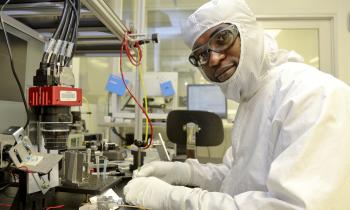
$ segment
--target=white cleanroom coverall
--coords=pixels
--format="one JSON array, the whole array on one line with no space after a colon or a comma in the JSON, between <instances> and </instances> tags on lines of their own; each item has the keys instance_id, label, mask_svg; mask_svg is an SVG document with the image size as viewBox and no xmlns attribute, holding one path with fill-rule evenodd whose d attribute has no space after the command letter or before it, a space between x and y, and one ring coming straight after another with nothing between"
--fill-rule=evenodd
<instances>
[{"instance_id":1,"label":"white cleanroom coverall","mask_svg":"<svg viewBox=\"0 0 350 210\"><path fill-rule=\"evenodd\" d=\"M176 164L188 178L181 177L181 173L173 173L173 183L195 185L201 188L190 188L170 185L155 178L135 178L126 188L126 200L156 209L247 210L350 210L350 88L346 84L315 68L300 62L299 57L292 53L278 49L275 43L270 37L264 36L263 30L258 25L253 14L243 0L214 0L205 4L189 17L184 27L185 41L191 48L199 36L209 29L221 23L235 24L239 30L241 42L241 54L238 68L232 77L223 83L217 83L227 97L240 103L234 122L232 137L232 147L227 151L222 164L201 164L194 160L188 160L184 163L164 163L167 168L171 164ZM162 170L161 163L156 163L160 166L151 170ZM168 176L165 181L170 181Z\"/></svg>"}]
</instances>

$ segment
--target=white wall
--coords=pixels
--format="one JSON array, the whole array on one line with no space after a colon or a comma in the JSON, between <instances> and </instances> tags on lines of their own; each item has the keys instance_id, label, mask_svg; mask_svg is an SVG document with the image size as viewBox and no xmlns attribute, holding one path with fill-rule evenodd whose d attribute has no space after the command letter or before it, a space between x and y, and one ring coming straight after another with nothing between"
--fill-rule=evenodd
<instances>
[{"instance_id":1,"label":"white wall","mask_svg":"<svg viewBox=\"0 0 350 210\"><path fill-rule=\"evenodd\" d=\"M348 84L350 84L350 63L349 59L350 53L350 33L347 29L347 17L350 12L350 0L295 0L291 1L281 0L247 0L248 3L257 16L306 16L335 15L335 47L337 70L336 68L338 78L344 81Z\"/></svg>"}]
</instances>

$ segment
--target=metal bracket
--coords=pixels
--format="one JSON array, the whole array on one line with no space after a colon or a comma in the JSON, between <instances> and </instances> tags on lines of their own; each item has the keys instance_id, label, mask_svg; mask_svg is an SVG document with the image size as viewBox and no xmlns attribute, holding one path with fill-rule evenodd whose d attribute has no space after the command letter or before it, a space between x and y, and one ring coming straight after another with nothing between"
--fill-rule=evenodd
<instances>
[{"instance_id":1,"label":"metal bracket","mask_svg":"<svg viewBox=\"0 0 350 210\"><path fill-rule=\"evenodd\" d=\"M29 180L33 179L39 189L44 194L49 190L50 186L50 182L47 175L42 176L38 174L46 174L50 173L51 169L58 164L62 157L61 155L55 154L51 154L39 153L33 150L33 147L28 137L22 135L24 131L22 127L11 134L17 143L16 145L12 147L9 151L9 155L16 167L28 173L28 183L33 183ZM28 187L28 193L36 192L35 187Z\"/></svg>"},{"instance_id":2,"label":"metal bracket","mask_svg":"<svg viewBox=\"0 0 350 210\"><path fill-rule=\"evenodd\" d=\"M195 156L190 158L195 158L197 156L196 151L196 133L200 131L200 127L196 124L192 122L190 122L183 126L183 130L187 132L187 138L186 145L187 145L186 149L188 150L192 150L194 155Z\"/></svg>"}]
</instances>

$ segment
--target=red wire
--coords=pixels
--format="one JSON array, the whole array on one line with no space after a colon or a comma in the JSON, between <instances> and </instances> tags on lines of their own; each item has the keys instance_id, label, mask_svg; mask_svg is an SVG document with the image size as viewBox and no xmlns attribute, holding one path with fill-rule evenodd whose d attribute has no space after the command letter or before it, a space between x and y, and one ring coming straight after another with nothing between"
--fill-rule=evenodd
<instances>
[{"instance_id":1,"label":"red wire","mask_svg":"<svg viewBox=\"0 0 350 210\"><path fill-rule=\"evenodd\" d=\"M151 136L151 140L149 144L144 147L144 149L146 149L150 147L152 145L153 141L153 126L151 121L149 117L146 112L140 104L134 95L132 94L125 81L122 69L122 57L124 45L128 44L127 43L126 39L124 38L120 53L120 70L123 83L130 95L144 114L150 127L151 133L150 131ZM136 45L140 51L141 52L141 48L140 48L139 44L136 44ZM140 61L136 64L138 65L141 63L141 59L138 60ZM130 50L129 47L125 50ZM132 62L130 59L130 58L128 55L130 62ZM140 53L140 59L142 54ZM134 59L133 56L132 58ZM133 64L135 65L134 62Z\"/></svg>"},{"instance_id":2,"label":"red wire","mask_svg":"<svg viewBox=\"0 0 350 210\"><path fill-rule=\"evenodd\" d=\"M28 173L35 173L33 171L29 170L27 166L20 166L18 169L24 168L24 171Z\"/></svg>"},{"instance_id":3,"label":"red wire","mask_svg":"<svg viewBox=\"0 0 350 210\"><path fill-rule=\"evenodd\" d=\"M9 204L0 204L1 207L11 207L13 205Z\"/></svg>"},{"instance_id":4,"label":"red wire","mask_svg":"<svg viewBox=\"0 0 350 210\"><path fill-rule=\"evenodd\" d=\"M64 206L65 205L61 205L57 206L52 206L45 209L47 210L54 209L63 208ZM0 204L1 207L12 207L12 205L10 204Z\"/></svg>"},{"instance_id":5,"label":"red wire","mask_svg":"<svg viewBox=\"0 0 350 210\"><path fill-rule=\"evenodd\" d=\"M46 210L54 209L63 208L64 208L64 205L57 205L59 206L55 206L47 207Z\"/></svg>"},{"instance_id":6,"label":"red wire","mask_svg":"<svg viewBox=\"0 0 350 210\"><path fill-rule=\"evenodd\" d=\"M139 54L138 57L139 57L138 60L133 56L132 55L129 47L128 40L124 38L123 43L125 50L130 62L135 66L139 66L141 64L142 56L142 51L140 46L138 42L136 42L135 47L136 45Z\"/></svg>"}]
</instances>

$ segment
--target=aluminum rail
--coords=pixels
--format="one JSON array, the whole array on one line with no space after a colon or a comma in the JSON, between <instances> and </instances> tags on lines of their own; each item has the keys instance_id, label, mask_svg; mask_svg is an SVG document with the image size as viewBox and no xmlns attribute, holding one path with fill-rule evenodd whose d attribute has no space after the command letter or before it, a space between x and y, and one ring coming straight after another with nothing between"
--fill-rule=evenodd
<instances>
[{"instance_id":1,"label":"aluminum rail","mask_svg":"<svg viewBox=\"0 0 350 210\"><path fill-rule=\"evenodd\" d=\"M128 30L126 26L123 24L121 20L109 6L102 0L81 0L81 1L98 19L116 36L119 40L123 39L125 34Z\"/></svg>"},{"instance_id":2,"label":"aluminum rail","mask_svg":"<svg viewBox=\"0 0 350 210\"><path fill-rule=\"evenodd\" d=\"M40 34L36 31L20 22L13 18L7 15L3 14L2 15L2 19L4 23L16 29L21 31L27 35L38 40L42 42L45 42L45 37ZM5 26L5 28L7 32L12 33L16 33L16 31L11 28ZM20 38L22 38L28 41L26 38L22 37ZM0 30L2 30L1 24L0 26Z\"/></svg>"}]
</instances>

